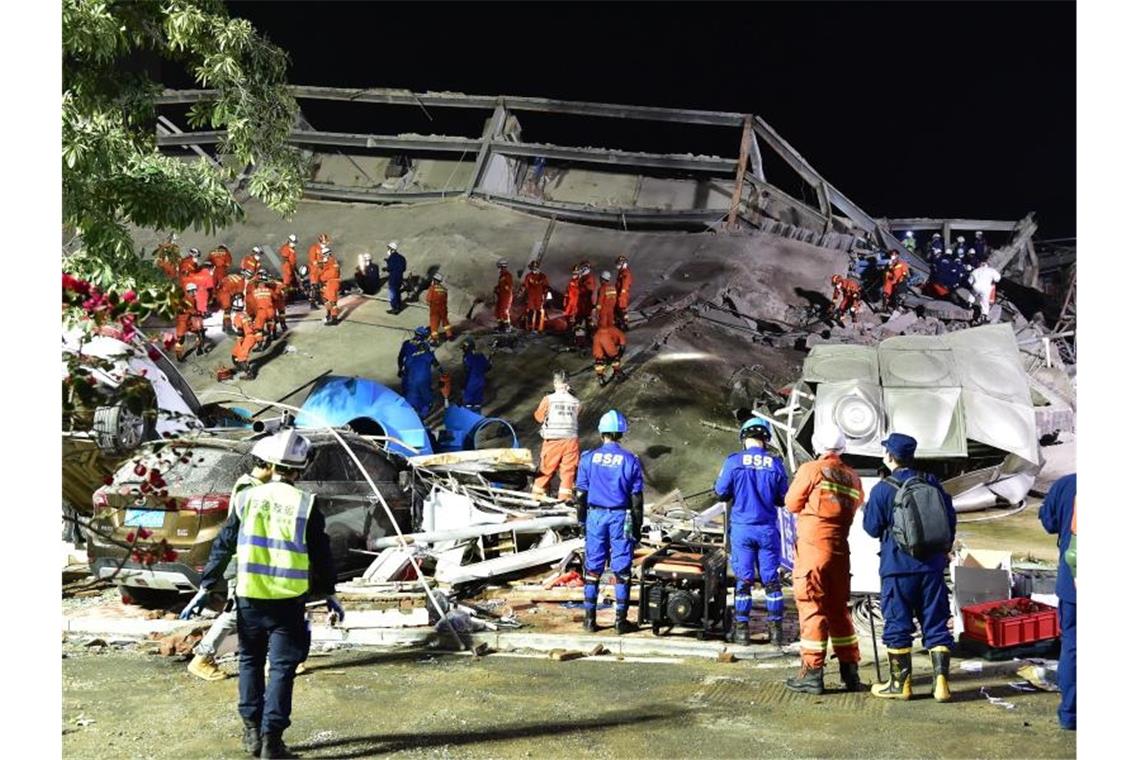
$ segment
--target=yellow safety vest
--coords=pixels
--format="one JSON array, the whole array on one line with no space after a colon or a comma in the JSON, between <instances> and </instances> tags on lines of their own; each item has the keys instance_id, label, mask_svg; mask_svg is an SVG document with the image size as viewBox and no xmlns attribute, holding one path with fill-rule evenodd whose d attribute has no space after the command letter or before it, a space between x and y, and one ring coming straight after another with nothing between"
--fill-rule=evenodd
<instances>
[{"instance_id":1,"label":"yellow safety vest","mask_svg":"<svg viewBox=\"0 0 1140 760\"><path fill-rule=\"evenodd\" d=\"M247 488L237 494L235 509L240 518L237 553L238 567L237 596L259 599L289 599L304 595L309 589L309 557L305 538L307 524L314 502L313 496L287 483L277 481Z\"/></svg>"}]
</instances>

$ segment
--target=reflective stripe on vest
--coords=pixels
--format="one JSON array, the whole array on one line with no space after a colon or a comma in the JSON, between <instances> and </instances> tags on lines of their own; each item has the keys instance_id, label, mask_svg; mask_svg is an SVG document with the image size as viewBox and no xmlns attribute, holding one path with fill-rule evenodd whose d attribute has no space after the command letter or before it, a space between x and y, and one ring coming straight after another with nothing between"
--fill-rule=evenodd
<instances>
[{"instance_id":1,"label":"reflective stripe on vest","mask_svg":"<svg viewBox=\"0 0 1140 760\"><path fill-rule=\"evenodd\" d=\"M257 599L287 599L301 596L309 590L309 559L305 537L308 519L314 503L313 496L283 482L273 482L248 488L237 494L235 511L241 516L237 550L238 570L237 595Z\"/></svg>"},{"instance_id":2,"label":"reflective stripe on vest","mask_svg":"<svg viewBox=\"0 0 1140 760\"><path fill-rule=\"evenodd\" d=\"M578 434L578 422L579 400L570 393L557 391L548 395L548 408L546 420L543 424L541 431L542 438L547 440L576 438Z\"/></svg>"}]
</instances>

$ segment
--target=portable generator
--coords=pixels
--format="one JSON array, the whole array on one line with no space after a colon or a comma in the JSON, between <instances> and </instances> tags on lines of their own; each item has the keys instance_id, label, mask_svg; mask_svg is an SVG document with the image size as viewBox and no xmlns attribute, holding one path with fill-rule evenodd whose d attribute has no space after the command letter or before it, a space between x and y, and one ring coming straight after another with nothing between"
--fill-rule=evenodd
<instances>
[{"instance_id":1,"label":"portable generator","mask_svg":"<svg viewBox=\"0 0 1140 760\"><path fill-rule=\"evenodd\" d=\"M697 628L697 638L724 637L730 627L730 613L726 606L727 592L727 555L722 546L677 541L665 546L646 558L641 565L638 616L639 624L650 625L655 636L667 633L674 627Z\"/></svg>"}]
</instances>

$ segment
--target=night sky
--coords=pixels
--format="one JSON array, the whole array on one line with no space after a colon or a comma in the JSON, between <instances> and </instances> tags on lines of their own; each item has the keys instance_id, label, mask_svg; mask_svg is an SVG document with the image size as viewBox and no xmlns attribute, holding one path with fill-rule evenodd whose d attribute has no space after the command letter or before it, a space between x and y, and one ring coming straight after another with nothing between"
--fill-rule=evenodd
<instances>
[{"instance_id":1,"label":"night sky","mask_svg":"<svg viewBox=\"0 0 1140 760\"><path fill-rule=\"evenodd\" d=\"M1076 235L1076 4L1063 2L843 3L422 3L334 2L229 2L231 13L245 17L292 56L290 81L297 84L355 87L375 86L516 95L755 113L765 119L835 186L874 216L947 216L1016 219L1036 209L1041 239ZM523 114L523 140L653 151L737 154L740 134L735 129ZM432 108L432 121L419 109L301 101L305 114L317 129L381 133L411 132L479 136L486 113ZM787 190L791 176L765 166L771 178ZM168 84L186 86L164 74Z\"/></svg>"}]
</instances>

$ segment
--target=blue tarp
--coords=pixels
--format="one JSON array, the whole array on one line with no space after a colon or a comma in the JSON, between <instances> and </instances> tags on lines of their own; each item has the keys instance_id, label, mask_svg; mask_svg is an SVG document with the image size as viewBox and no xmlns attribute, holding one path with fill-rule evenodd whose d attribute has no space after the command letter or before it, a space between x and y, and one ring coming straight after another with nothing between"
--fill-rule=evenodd
<instances>
[{"instance_id":1,"label":"blue tarp","mask_svg":"<svg viewBox=\"0 0 1140 760\"><path fill-rule=\"evenodd\" d=\"M430 454L434 453L427 431L416 412L400 394L380 383L360 377L328 376L317 383L302 406L296 420L297 427L339 427L360 418L370 419L379 424L385 434L407 442L412 449L393 442L387 444L391 451L406 456Z\"/></svg>"},{"instance_id":2,"label":"blue tarp","mask_svg":"<svg viewBox=\"0 0 1140 760\"><path fill-rule=\"evenodd\" d=\"M501 424L506 426L513 438L512 448L518 446L517 435L511 425L500 418L487 418L467 408L453 404L445 411L443 420L445 432L440 434L439 447L442 452L465 450L471 450L475 448L475 437L479 430L490 424Z\"/></svg>"}]
</instances>

